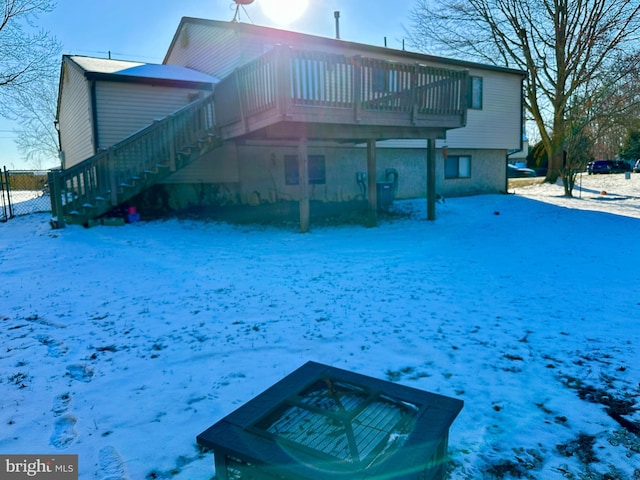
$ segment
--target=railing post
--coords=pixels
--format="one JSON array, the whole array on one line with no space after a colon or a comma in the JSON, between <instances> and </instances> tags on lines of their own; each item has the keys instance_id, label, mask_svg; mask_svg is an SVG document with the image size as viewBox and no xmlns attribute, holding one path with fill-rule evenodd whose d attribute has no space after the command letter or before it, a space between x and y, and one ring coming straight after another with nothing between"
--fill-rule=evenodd
<instances>
[{"instance_id":1,"label":"railing post","mask_svg":"<svg viewBox=\"0 0 640 480\"><path fill-rule=\"evenodd\" d=\"M51 202L52 216L55 220L52 217L51 225L54 228L64 228L65 226L62 199L61 170L48 171L48 182Z\"/></svg>"},{"instance_id":2,"label":"railing post","mask_svg":"<svg viewBox=\"0 0 640 480\"><path fill-rule=\"evenodd\" d=\"M363 78L362 57L358 55L353 57L353 90L354 112L354 122L359 123L361 119L361 108L363 100L362 84Z\"/></svg>"},{"instance_id":3,"label":"railing post","mask_svg":"<svg viewBox=\"0 0 640 480\"><path fill-rule=\"evenodd\" d=\"M167 119L167 131L169 146L169 168L171 172L176 171L176 153L175 130L175 123L173 115L169 115ZM152 161L158 162L160 159L155 159Z\"/></svg>"},{"instance_id":4,"label":"railing post","mask_svg":"<svg viewBox=\"0 0 640 480\"><path fill-rule=\"evenodd\" d=\"M411 107L410 111L411 117L411 124L415 125L417 120L417 116L419 109L418 83L419 71L420 68L418 64L414 64L410 69L411 75L410 79L411 99Z\"/></svg>"},{"instance_id":5,"label":"railing post","mask_svg":"<svg viewBox=\"0 0 640 480\"><path fill-rule=\"evenodd\" d=\"M462 110L462 125L466 126L467 121L468 103L468 90L467 86L469 81L469 73L465 71L461 72L460 87L460 107Z\"/></svg>"},{"instance_id":6,"label":"railing post","mask_svg":"<svg viewBox=\"0 0 640 480\"><path fill-rule=\"evenodd\" d=\"M291 67L293 56L288 46L280 45L276 47L275 66L276 92L278 98L277 102L279 114L284 118L289 114L292 94L291 87L291 78L292 76Z\"/></svg>"},{"instance_id":7,"label":"railing post","mask_svg":"<svg viewBox=\"0 0 640 480\"><path fill-rule=\"evenodd\" d=\"M240 76L237 69L236 69L233 74L236 90L238 97L239 109L240 121L245 132L248 132L248 124L246 112L246 104L244 94L245 90L241 84Z\"/></svg>"}]
</instances>

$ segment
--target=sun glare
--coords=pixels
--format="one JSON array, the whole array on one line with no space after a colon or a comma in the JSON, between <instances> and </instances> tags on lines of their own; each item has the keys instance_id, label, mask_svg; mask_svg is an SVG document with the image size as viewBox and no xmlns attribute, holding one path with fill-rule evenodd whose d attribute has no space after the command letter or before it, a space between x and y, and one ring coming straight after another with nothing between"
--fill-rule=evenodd
<instances>
[{"instance_id":1,"label":"sun glare","mask_svg":"<svg viewBox=\"0 0 640 480\"><path fill-rule=\"evenodd\" d=\"M257 0L264 14L275 23L282 25L287 25L293 22L302 16L308 7L308 0Z\"/></svg>"}]
</instances>

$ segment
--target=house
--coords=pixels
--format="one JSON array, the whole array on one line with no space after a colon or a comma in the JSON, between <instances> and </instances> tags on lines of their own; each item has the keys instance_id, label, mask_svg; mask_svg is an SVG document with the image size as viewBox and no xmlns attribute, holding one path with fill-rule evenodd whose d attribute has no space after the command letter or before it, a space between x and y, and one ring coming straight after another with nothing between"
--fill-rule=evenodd
<instances>
[{"instance_id":1,"label":"house","mask_svg":"<svg viewBox=\"0 0 640 480\"><path fill-rule=\"evenodd\" d=\"M154 119L164 117L179 109L202 94L210 94L217 79L206 74L190 69L173 65L152 65L136 62L78 56L63 55L62 59L56 120L61 148L61 165L63 169L70 167L119 142L150 124Z\"/></svg>"},{"instance_id":2,"label":"house","mask_svg":"<svg viewBox=\"0 0 640 480\"><path fill-rule=\"evenodd\" d=\"M182 18L162 65L134 64L112 60L64 57L60 84L58 120L63 168L59 175L52 208L59 221L84 223L133 198L142 203L161 198L167 208L180 209L195 205L233 205L298 204L302 232L309 228L310 205L367 201L370 224L375 224L379 197L388 198L389 187L396 198L427 197L428 218L435 218L435 195L453 196L506 191L506 160L508 152L522 148L522 71L461 61L234 22Z\"/></svg>"}]
</instances>

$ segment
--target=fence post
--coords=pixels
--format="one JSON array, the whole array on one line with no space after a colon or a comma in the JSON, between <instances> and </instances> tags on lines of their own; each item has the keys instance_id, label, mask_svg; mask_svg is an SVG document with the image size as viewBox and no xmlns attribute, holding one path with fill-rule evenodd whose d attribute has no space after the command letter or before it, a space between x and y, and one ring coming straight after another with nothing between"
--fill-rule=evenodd
<instances>
[{"instance_id":1,"label":"fence post","mask_svg":"<svg viewBox=\"0 0 640 480\"><path fill-rule=\"evenodd\" d=\"M58 170L48 171L48 180L50 195L52 215L51 226L54 228L65 228L64 215L62 201L61 171Z\"/></svg>"},{"instance_id":2,"label":"fence post","mask_svg":"<svg viewBox=\"0 0 640 480\"><path fill-rule=\"evenodd\" d=\"M10 195L8 179L5 180L5 174L0 168L0 198L2 201L2 211L0 217L0 221L6 222L11 218L10 214L11 213L7 214L7 201L10 209ZM4 188L6 183L6 189ZM6 166L5 171L6 173Z\"/></svg>"}]
</instances>

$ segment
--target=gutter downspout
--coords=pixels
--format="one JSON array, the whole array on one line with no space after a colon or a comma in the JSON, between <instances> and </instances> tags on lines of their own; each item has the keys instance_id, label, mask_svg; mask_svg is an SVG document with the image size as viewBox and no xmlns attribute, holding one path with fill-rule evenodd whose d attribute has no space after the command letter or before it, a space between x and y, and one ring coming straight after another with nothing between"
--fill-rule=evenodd
<instances>
[{"instance_id":1,"label":"gutter downspout","mask_svg":"<svg viewBox=\"0 0 640 480\"><path fill-rule=\"evenodd\" d=\"M91 115L92 131L94 143L94 154L98 152L100 143L99 138L97 112L96 86L96 80L92 78L90 87L91 107Z\"/></svg>"},{"instance_id":2,"label":"gutter downspout","mask_svg":"<svg viewBox=\"0 0 640 480\"><path fill-rule=\"evenodd\" d=\"M59 120L56 116L56 118L53 123L54 123L54 127L56 131L57 137L57 144L58 158L60 166L63 170L65 167L64 156L63 154L61 142L61 134L60 129Z\"/></svg>"}]
</instances>

